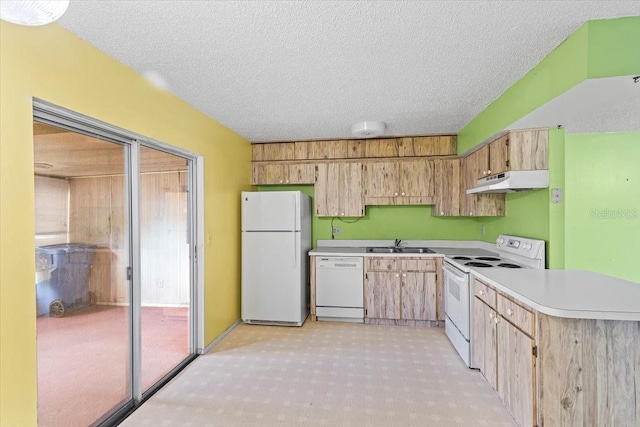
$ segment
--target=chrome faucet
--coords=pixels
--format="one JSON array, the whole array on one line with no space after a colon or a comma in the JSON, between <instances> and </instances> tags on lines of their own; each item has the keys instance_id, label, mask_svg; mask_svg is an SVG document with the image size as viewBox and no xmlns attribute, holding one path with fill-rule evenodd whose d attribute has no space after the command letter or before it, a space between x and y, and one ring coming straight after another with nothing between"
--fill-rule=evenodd
<instances>
[{"instance_id":1,"label":"chrome faucet","mask_svg":"<svg viewBox=\"0 0 640 427\"><path fill-rule=\"evenodd\" d=\"M401 239L395 239L395 241L394 246L397 247L398 247L403 243Z\"/></svg>"}]
</instances>

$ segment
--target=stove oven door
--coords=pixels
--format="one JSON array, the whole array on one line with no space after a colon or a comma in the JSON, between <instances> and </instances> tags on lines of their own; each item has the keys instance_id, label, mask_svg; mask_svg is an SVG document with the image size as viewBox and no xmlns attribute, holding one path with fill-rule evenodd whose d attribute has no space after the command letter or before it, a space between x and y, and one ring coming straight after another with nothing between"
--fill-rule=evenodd
<instances>
[{"instance_id":1,"label":"stove oven door","mask_svg":"<svg viewBox=\"0 0 640 427\"><path fill-rule=\"evenodd\" d=\"M470 306L469 302L470 296L469 275L445 262L443 267L444 271L445 299L445 313L448 318L462 334L467 342L470 338Z\"/></svg>"}]
</instances>

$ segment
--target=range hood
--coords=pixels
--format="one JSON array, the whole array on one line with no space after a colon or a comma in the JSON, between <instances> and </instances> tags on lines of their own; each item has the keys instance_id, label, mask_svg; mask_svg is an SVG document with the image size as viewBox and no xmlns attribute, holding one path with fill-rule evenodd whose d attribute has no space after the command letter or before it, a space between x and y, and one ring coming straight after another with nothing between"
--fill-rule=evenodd
<instances>
[{"instance_id":1,"label":"range hood","mask_svg":"<svg viewBox=\"0 0 640 427\"><path fill-rule=\"evenodd\" d=\"M509 171L486 177L477 180L477 186L466 191L467 194L498 193L509 193L534 189L547 188L549 184L549 175L548 170L528 170L524 171Z\"/></svg>"}]
</instances>

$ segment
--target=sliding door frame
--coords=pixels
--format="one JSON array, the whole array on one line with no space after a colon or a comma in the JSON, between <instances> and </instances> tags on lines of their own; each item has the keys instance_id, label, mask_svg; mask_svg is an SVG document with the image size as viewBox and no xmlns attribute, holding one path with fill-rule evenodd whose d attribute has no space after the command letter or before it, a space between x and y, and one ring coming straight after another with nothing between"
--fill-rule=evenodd
<instances>
[{"instance_id":1,"label":"sliding door frame","mask_svg":"<svg viewBox=\"0 0 640 427\"><path fill-rule=\"evenodd\" d=\"M203 260L204 228L204 161L202 156L118 127L33 97L33 120L55 126L66 128L72 131L96 137L125 146L125 161L127 169L127 188L126 207L130 214L128 220L129 265L127 269L128 290L131 307L130 323L131 365L131 400L105 419L100 421L101 425L117 424L121 419L150 397L204 350L204 264ZM181 157L187 161L188 213L188 235L190 251L190 273L189 356L146 391L142 391L141 327L140 197L140 147L147 147Z\"/></svg>"}]
</instances>

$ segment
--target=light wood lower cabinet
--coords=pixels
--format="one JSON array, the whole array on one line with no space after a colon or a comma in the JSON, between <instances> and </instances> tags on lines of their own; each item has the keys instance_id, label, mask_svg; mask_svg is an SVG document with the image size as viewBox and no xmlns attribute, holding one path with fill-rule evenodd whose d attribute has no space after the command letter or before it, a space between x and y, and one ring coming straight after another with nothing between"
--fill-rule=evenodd
<instances>
[{"instance_id":1,"label":"light wood lower cabinet","mask_svg":"<svg viewBox=\"0 0 640 427\"><path fill-rule=\"evenodd\" d=\"M536 426L536 396L535 392L536 384L535 365L536 367L535 341L499 315L497 322L497 372L498 382L497 391L504 404L520 426Z\"/></svg>"},{"instance_id":2,"label":"light wood lower cabinet","mask_svg":"<svg viewBox=\"0 0 640 427\"><path fill-rule=\"evenodd\" d=\"M484 377L494 390L497 390L498 375L497 372L497 348L496 339L497 335L496 312L479 298L474 296L473 303L473 308L474 312L473 319L473 330L471 343L472 349L473 365L479 369Z\"/></svg>"},{"instance_id":3,"label":"light wood lower cabinet","mask_svg":"<svg viewBox=\"0 0 640 427\"><path fill-rule=\"evenodd\" d=\"M381 258L370 257L366 261L365 288L365 322L370 323L384 323L388 321L397 324L425 325L429 322L437 322L442 320L442 284L438 270L441 266L441 259Z\"/></svg>"},{"instance_id":4,"label":"light wood lower cabinet","mask_svg":"<svg viewBox=\"0 0 640 427\"><path fill-rule=\"evenodd\" d=\"M547 315L536 311L475 278L474 287L472 346L474 363L496 390L502 401L521 427L555 427L640 426L640 321L625 321L566 318ZM494 364L497 382L492 384ZM490 359L495 353L495 365ZM487 303L496 306L495 311Z\"/></svg>"},{"instance_id":5,"label":"light wood lower cabinet","mask_svg":"<svg viewBox=\"0 0 640 427\"><path fill-rule=\"evenodd\" d=\"M365 283L365 318L388 319L401 319L401 288L400 273L394 272L377 272L373 271L366 274Z\"/></svg>"}]
</instances>

